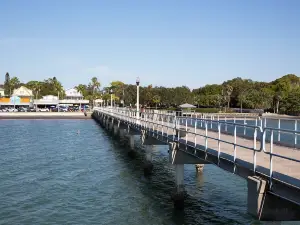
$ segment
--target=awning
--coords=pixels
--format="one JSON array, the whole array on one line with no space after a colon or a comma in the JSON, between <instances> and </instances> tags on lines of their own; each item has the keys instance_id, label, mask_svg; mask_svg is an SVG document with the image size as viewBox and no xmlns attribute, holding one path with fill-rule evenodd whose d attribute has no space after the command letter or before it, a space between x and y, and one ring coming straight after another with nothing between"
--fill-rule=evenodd
<instances>
[{"instance_id":1,"label":"awning","mask_svg":"<svg viewBox=\"0 0 300 225\"><path fill-rule=\"evenodd\" d=\"M181 108L196 108L196 106L186 103L179 106Z\"/></svg>"}]
</instances>

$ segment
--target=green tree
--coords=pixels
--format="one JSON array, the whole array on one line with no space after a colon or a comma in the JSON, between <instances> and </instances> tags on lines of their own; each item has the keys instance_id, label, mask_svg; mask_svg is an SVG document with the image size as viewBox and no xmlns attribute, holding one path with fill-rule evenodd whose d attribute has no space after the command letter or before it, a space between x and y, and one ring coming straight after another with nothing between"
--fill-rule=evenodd
<instances>
[{"instance_id":1,"label":"green tree","mask_svg":"<svg viewBox=\"0 0 300 225\"><path fill-rule=\"evenodd\" d=\"M157 104L160 103L161 98L160 97L159 95L154 95L153 97L153 101L155 104L157 110Z\"/></svg>"},{"instance_id":2,"label":"green tree","mask_svg":"<svg viewBox=\"0 0 300 225\"><path fill-rule=\"evenodd\" d=\"M93 77L91 80L90 86L92 89L92 93L90 97L89 95L90 101L92 102L93 108L95 104L95 98L96 100L99 95L99 89L101 85L97 78L98 77Z\"/></svg>"},{"instance_id":3,"label":"green tree","mask_svg":"<svg viewBox=\"0 0 300 225\"><path fill-rule=\"evenodd\" d=\"M12 77L10 80L10 86L9 84L10 88L10 93L13 93L13 90L19 87L20 83L20 82L19 78L15 77Z\"/></svg>"},{"instance_id":4,"label":"green tree","mask_svg":"<svg viewBox=\"0 0 300 225\"><path fill-rule=\"evenodd\" d=\"M74 88L85 97L86 97L86 89L87 89L86 85L80 84Z\"/></svg>"},{"instance_id":5,"label":"green tree","mask_svg":"<svg viewBox=\"0 0 300 225\"><path fill-rule=\"evenodd\" d=\"M11 93L11 89L10 80L10 76L8 72L7 72L5 76L4 89L5 95L7 96L9 95L10 97Z\"/></svg>"},{"instance_id":6,"label":"green tree","mask_svg":"<svg viewBox=\"0 0 300 225\"><path fill-rule=\"evenodd\" d=\"M227 84L224 86L225 95L227 100L227 107L229 110L230 106L231 95L233 91L233 87L231 85Z\"/></svg>"}]
</instances>

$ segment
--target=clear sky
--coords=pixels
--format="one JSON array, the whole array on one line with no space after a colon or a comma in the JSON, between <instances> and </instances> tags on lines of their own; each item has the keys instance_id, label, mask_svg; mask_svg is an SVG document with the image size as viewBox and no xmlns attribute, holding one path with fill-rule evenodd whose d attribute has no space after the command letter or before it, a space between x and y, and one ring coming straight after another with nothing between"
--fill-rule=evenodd
<instances>
[{"instance_id":1,"label":"clear sky","mask_svg":"<svg viewBox=\"0 0 300 225\"><path fill-rule=\"evenodd\" d=\"M46 78L56 76L67 89L81 83L88 83L91 77L96 76L104 86L113 80L119 80L132 84L139 75L142 85L187 86L194 88L214 83L219 83L238 76L255 80L270 81L288 73L300 74L300 0L294 0L131 0L0 0L0 84L4 81L5 72L9 72L11 76L18 76L23 83L32 80L42 80Z\"/></svg>"}]
</instances>

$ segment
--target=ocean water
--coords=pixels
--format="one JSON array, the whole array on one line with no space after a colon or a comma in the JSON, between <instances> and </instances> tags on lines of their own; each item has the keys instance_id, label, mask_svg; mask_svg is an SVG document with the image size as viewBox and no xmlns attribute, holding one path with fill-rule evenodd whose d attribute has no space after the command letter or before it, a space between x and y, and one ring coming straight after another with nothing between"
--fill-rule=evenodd
<instances>
[{"instance_id":1,"label":"ocean water","mask_svg":"<svg viewBox=\"0 0 300 225\"><path fill-rule=\"evenodd\" d=\"M139 145L139 137L135 137L137 154L136 158L130 158L126 151L126 147L117 139L113 138L93 120L58 120L0 120L0 224L125 224L136 225L165 224L169 225L196 224L261 224L246 213L247 193L246 181L239 177L224 171L212 165L205 165L203 173L197 174L193 165L185 165L185 187L188 194L183 211L174 210L171 198L171 192L175 185L174 180L174 171L168 160L167 146L154 146L153 151L153 159L154 169L152 177L144 177L143 172L144 147Z\"/></svg>"}]
</instances>

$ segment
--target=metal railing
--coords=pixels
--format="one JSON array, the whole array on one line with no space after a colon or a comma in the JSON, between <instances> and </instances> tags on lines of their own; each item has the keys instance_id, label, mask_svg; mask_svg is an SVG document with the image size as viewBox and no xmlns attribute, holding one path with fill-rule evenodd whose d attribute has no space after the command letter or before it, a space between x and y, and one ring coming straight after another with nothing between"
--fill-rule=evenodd
<instances>
[{"instance_id":1,"label":"metal railing","mask_svg":"<svg viewBox=\"0 0 300 225\"><path fill-rule=\"evenodd\" d=\"M217 154L219 164L222 151L221 150L221 143L225 143L233 146L233 153L234 173L236 169L237 147L240 147L252 151L253 151L253 171L256 172L257 168L257 153L260 152L269 155L270 160L269 171L269 181L270 189L272 188L273 172L273 158L276 157L300 163L298 159L279 154L273 152L274 144L274 133L281 134L292 134L295 138L295 146L297 143L297 137L300 133L300 131L296 131L297 127L295 124L295 130L269 127L267 127L267 121L259 120L256 119L254 125L252 125L245 123L238 123L234 119L232 123L226 120L216 120L204 118L193 118L192 122L188 121L188 119L184 117L178 117L171 113L165 113L143 112L140 113L139 119L137 119L137 113L135 110L131 110L119 108L97 108L99 111L112 116L116 118L145 129L153 133L153 138L156 132L156 139L160 135L168 139L168 141L177 141L195 149L194 154L196 155L196 150L204 150L197 147L197 137L204 137L204 147L205 157L207 156L208 146L208 140L211 139L217 141L218 145ZM237 127L241 127L245 129L253 129L253 139L252 147L245 146L237 143ZM221 138L222 131L222 127L226 127L231 125L233 128L233 141L225 140ZM217 131L209 130L217 133L217 137L210 136L208 133L210 124L211 130L215 124ZM180 131L185 131L186 135L184 140L180 136ZM192 146L188 141L188 137L194 137ZM199 133L196 131L204 127L204 134ZM265 150L268 143L270 146L270 151ZM270 132L270 139L267 141L267 133ZM169 130L171 130L172 135L169 135ZM258 142L261 146L256 146ZM193 127L193 131L189 130Z\"/></svg>"},{"instance_id":2,"label":"metal railing","mask_svg":"<svg viewBox=\"0 0 300 225\"><path fill-rule=\"evenodd\" d=\"M262 140L262 149L265 154L269 155L270 164L269 171L269 186L270 190L272 188L273 172L273 158L276 157L299 163L300 163L300 160L298 159L282 155L283 154L278 154L273 152L274 148L274 141L273 143L274 137L274 131L284 133L291 133L297 135L295 134L300 134L300 131L299 131L284 129L274 128L266 127L263 129ZM270 146L269 151L267 151L266 146L266 135L269 130L270 134L270 138L271 140L270 142Z\"/></svg>"}]
</instances>

